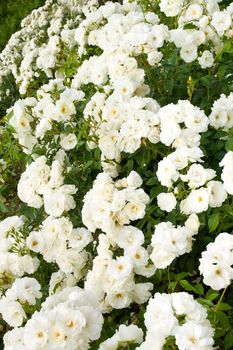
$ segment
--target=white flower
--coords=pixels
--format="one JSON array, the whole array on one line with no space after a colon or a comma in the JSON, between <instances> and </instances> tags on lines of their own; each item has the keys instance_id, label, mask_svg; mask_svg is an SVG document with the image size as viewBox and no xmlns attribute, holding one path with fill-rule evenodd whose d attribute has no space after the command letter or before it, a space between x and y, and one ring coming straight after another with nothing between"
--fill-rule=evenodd
<instances>
[{"instance_id":1,"label":"white flower","mask_svg":"<svg viewBox=\"0 0 233 350\"><path fill-rule=\"evenodd\" d=\"M141 186L142 184L142 180L138 173L134 171L131 171L127 178L127 183L129 187L132 187L137 188Z\"/></svg>"},{"instance_id":2,"label":"white flower","mask_svg":"<svg viewBox=\"0 0 233 350\"><path fill-rule=\"evenodd\" d=\"M198 164L192 164L189 169L186 175L180 175L180 178L184 181L188 181L188 184L190 188L197 188L203 186L206 182L210 180L214 177L216 176L216 172L214 170L210 169L205 169L202 165Z\"/></svg>"},{"instance_id":3,"label":"white flower","mask_svg":"<svg viewBox=\"0 0 233 350\"><path fill-rule=\"evenodd\" d=\"M12 301L12 300L6 298L2 298L0 301L0 313L1 313L4 320L12 327L18 327L22 325L24 318L26 318L26 315L20 303L16 301Z\"/></svg>"},{"instance_id":4,"label":"white flower","mask_svg":"<svg viewBox=\"0 0 233 350\"><path fill-rule=\"evenodd\" d=\"M153 249L150 257L154 264L156 268L164 268L168 266L176 257L181 255L191 250L191 239L193 235L198 232L191 231L188 227L177 226L177 228L173 226L171 222L163 222L155 226L155 231L153 237L152 235L152 240L151 244Z\"/></svg>"},{"instance_id":5,"label":"white flower","mask_svg":"<svg viewBox=\"0 0 233 350\"><path fill-rule=\"evenodd\" d=\"M206 68L212 67L213 63L214 63L214 59L213 54L209 51L207 50L206 49L198 59L198 61L201 66L201 68L205 69Z\"/></svg>"},{"instance_id":6,"label":"white flower","mask_svg":"<svg viewBox=\"0 0 233 350\"><path fill-rule=\"evenodd\" d=\"M183 325L179 327L178 328L176 334L175 333L176 343L180 350L184 350L188 349L193 350L211 350L213 347L214 340L213 339L213 331L210 326L209 322L203 323L205 324L200 324L197 322L192 321L188 321Z\"/></svg>"},{"instance_id":7,"label":"white flower","mask_svg":"<svg viewBox=\"0 0 233 350\"><path fill-rule=\"evenodd\" d=\"M178 323L177 319L175 318L170 299L169 295L164 294L156 293L153 298L150 299L145 314L144 313L145 324L148 330L152 328L156 325L156 327L161 335L167 336Z\"/></svg>"},{"instance_id":8,"label":"white flower","mask_svg":"<svg viewBox=\"0 0 233 350\"><path fill-rule=\"evenodd\" d=\"M220 207L227 197L227 194L225 190L222 182L218 181L211 181L207 183L207 188L209 191L209 205L212 207Z\"/></svg>"},{"instance_id":9,"label":"white flower","mask_svg":"<svg viewBox=\"0 0 233 350\"><path fill-rule=\"evenodd\" d=\"M161 52L157 51L152 51L148 53L147 60L150 65L153 66L156 64L157 64L162 60L163 56L163 54Z\"/></svg>"},{"instance_id":10,"label":"white flower","mask_svg":"<svg viewBox=\"0 0 233 350\"><path fill-rule=\"evenodd\" d=\"M47 190L44 194L44 202L45 212L49 215L56 217L60 217L62 215L64 211L68 211L75 208L76 204L71 194L75 194L77 190L74 185L64 185L56 189L47 189Z\"/></svg>"},{"instance_id":11,"label":"white flower","mask_svg":"<svg viewBox=\"0 0 233 350\"><path fill-rule=\"evenodd\" d=\"M173 193L160 193L157 197L157 202L160 209L165 211L170 212L175 208L176 204L176 199Z\"/></svg>"},{"instance_id":12,"label":"white flower","mask_svg":"<svg viewBox=\"0 0 233 350\"><path fill-rule=\"evenodd\" d=\"M139 219L144 217L145 213L145 209L146 205L143 203L138 202L134 201L136 202L130 202L126 204L122 212L123 216L124 215L132 221L135 220ZM129 223L127 219L126 218L126 223Z\"/></svg>"},{"instance_id":13,"label":"white flower","mask_svg":"<svg viewBox=\"0 0 233 350\"><path fill-rule=\"evenodd\" d=\"M85 228L75 228L77 229L73 229L69 238L69 245L71 248L75 248L78 253L80 251L89 244L92 240L93 239L92 236L91 232Z\"/></svg>"},{"instance_id":14,"label":"white flower","mask_svg":"<svg viewBox=\"0 0 233 350\"><path fill-rule=\"evenodd\" d=\"M21 302L23 303L27 302L31 305L35 305L37 299L42 297L42 293L40 291L41 287L39 283L36 279L27 277L23 277L25 278L16 279L11 288L7 290L6 296L12 298L17 299Z\"/></svg>"},{"instance_id":15,"label":"white flower","mask_svg":"<svg viewBox=\"0 0 233 350\"><path fill-rule=\"evenodd\" d=\"M158 179L163 186L170 187L172 186L173 181L175 181L178 179L179 175L173 162L167 157L160 161L158 165L158 169L156 173Z\"/></svg>"},{"instance_id":16,"label":"white flower","mask_svg":"<svg viewBox=\"0 0 233 350\"><path fill-rule=\"evenodd\" d=\"M187 9L185 15L186 20L189 21L197 20L201 18L203 13L203 7L201 5L197 4L191 4Z\"/></svg>"},{"instance_id":17,"label":"white flower","mask_svg":"<svg viewBox=\"0 0 233 350\"><path fill-rule=\"evenodd\" d=\"M24 135L25 136L19 138L19 144L24 147L24 152L28 154L30 154L31 153L33 148L37 143L37 138L30 134L28 134Z\"/></svg>"},{"instance_id":18,"label":"white flower","mask_svg":"<svg viewBox=\"0 0 233 350\"><path fill-rule=\"evenodd\" d=\"M199 266L200 271L204 276L204 277L203 281L206 285L211 286L212 289L217 290L224 288L225 288L229 285L230 285L233 275L233 269L227 264L221 263L221 262L214 265L215 264L208 264L208 262L201 258L200 261L200 268Z\"/></svg>"},{"instance_id":19,"label":"white flower","mask_svg":"<svg viewBox=\"0 0 233 350\"><path fill-rule=\"evenodd\" d=\"M144 242L144 235L142 231L135 227L130 225L126 226L126 225L117 229L114 234L114 240L117 244L120 247L126 250L126 249L134 247L138 247L142 245Z\"/></svg>"},{"instance_id":20,"label":"white flower","mask_svg":"<svg viewBox=\"0 0 233 350\"><path fill-rule=\"evenodd\" d=\"M141 343L143 339L143 331L135 325L130 325L128 326L124 325L120 325L118 331L119 342L126 343L124 342L135 343Z\"/></svg>"},{"instance_id":21,"label":"white flower","mask_svg":"<svg viewBox=\"0 0 233 350\"><path fill-rule=\"evenodd\" d=\"M207 210L209 205L209 193L208 189L204 188L201 188L197 190L192 190L192 191L186 199L190 214L193 213L200 213Z\"/></svg>"},{"instance_id":22,"label":"white flower","mask_svg":"<svg viewBox=\"0 0 233 350\"><path fill-rule=\"evenodd\" d=\"M227 11L223 11L221 12L217 11L215 12L214 12L211 23L212 26L217 30L218 34L223 35L224 31L226 31L230 26L232 22L230 13Z\"/></svg>"},{"instance_id":23,"label":"white flower","mask_svg":"<svg viewBox=\"0 0 233 350\"><path fill-rule=\"evenodd\" d=\"M52 189L54 188L58 188L63 185L64 180L63 169L63 165L61 161L55 159L52 163L50 170L50 178L48 183L48 187Z\"/></svg>"},{"instance_id":24,"label":"white flower","mask_svg":"<svg viewBox=\"0 0 233 350\"><path fill-rule=\"evenodd\" d=\"M136 283L134 287L134 297L133 297L135 302L139 304L142 304L148 301L148 300L151 296L151 291L153 288L153 284L148 282L146 283Z\"/></svg>"},{"instance_id":25,"label":"white flower","mask_svg":"<svg viewBox=\"0 0 233 350\"><path fill-rule=\"evenodd\" d=\"M56 106L57 114L56 120L61 121L70 119L71 115L75 114L76 111L74 103L70 100L68 98L62 97L61 99L56 102Z\"/></svg>"},{"instance_id":26,"label":"white flower","mask_svg":"<svg viewBox=\"0 0 233 350\"><path fill-rule=\"evenodd\" d=\"M127 278L132 272L133 266L131 261L132 260L127 257L120 257L115 260L114 259L109 262L107 270L107 275L108 273L109 277L119 280L123 280Z\"/></svg>"},{"instance_id":27,"label":"white flower","mask_svg":"<svg viewBox=\"0 0 233 350\"><path fill-rule=\"evenodd\" d=\"M98 350L117 350L118 346L118 334L116 333L115 335L101 343Z\"/></svg>"},{"instance_id":28,"label":"white flower","mask_svg":"<svg viewBox=\"0 0 233 350\"><path fill-rule=\"evenodd\" d=\"M10 350L19 349L17 350L22 350L24 349L23 332L22 328L15 327L17 328L14 328L10 331L6 332L3 338L4 344L5 349Z\"/></svg>"},{"instance_id":29,"label":"white flower","mask_svg":"<svg viewBox=\"0 0 233 350\"><path fill-rule=\"evenodd\" d=\"M180 51L180 55L181 57L186 63L190 63L197 59L197 46L192 44L190 44L188 45L182 46Z\"/></svg>"},{"instance_id":30,"label":"white flower","mask_svg":"<svg viewBox=\"0 0 233 350\"><path fill-rule=\"evenodd\" d=\"M189 230L195 234L197 233L200 225L200 222L198 216L195 214L191 214L185 222L185 228L186 226Z\"/></svg>"},{"instance_id":31,"label":"white flower","mask_svg":"<svg viewBox=\"0 0 233 350\"><path fill-rule=\"evenodd\" d=\"M24 343L27 348L27 349L31 350L36 347L38 348L46 346L48 344L49 332L51 325L51 324L46 318L41 315L37 313L35 313L31 319L27 322L25 329L22 328L23 332L23 339Z\"/></svg>"},{"instance_id":32,"label":"white flower","mask_svg":"<svg viewBox=\"0 0 233 350\"><path fill-rule=\"evenodd\" d=\"M208 128L209 120L208 118L202 110L197 107L194 107L189 101L185 100L181 100L180 102L179 100L179 105L183 112L185 116L184 121L186 127L191 129L197 133L205 132Z\"/></svg>"},{"instance_id":33,"label":"white flower","mask_svg":"<svg viewBox=\"0 0 233 350\"><path fill-rule=\"evenodd\" d=\"M77 143L77 138L75 134L72 133L67 135L65 134L61 134L61 138L60 143L61 147L65 150L70 150L76 147Z\"/></svg>"},{"instance_id":34,"label":"white flower","mask_svg":"<svg viewBox=\"0 0 233 350\"><path fill-rule=\"evenodd\" d=\"M147 250L143 247L132 247L128 249L127 248L126 255L130 257L135 268L135 272L139 274L140 274L140 267L147 265L149 256ZM138 272L138 268L139 266L139 270Z\"/></svg>"},{"instance_id":35,"label":"white flower","mask_svg":"<svg viewBox=\"0 0 233 350\"><path fill-rule=\"evenodd\" d=\"M216 108L212 108L212 111L209 117L210 121L210 125L217 129L223 127L227 124L227 113L222 107L218 108L214 107Z\"/></svg>"},{"instance_id":36,"label":"white flower","mask_svg":"<svg viewBox=\"0 0 233 350\"><path fill-rule=\"evenodd\" d=\"M175 336L177 346L183 350L191 349L194 350L202 349L203 350L212 349L213 342L213 330L207 318L207 313L204 307L194 300L192 295L184 292L179 293L164 294L157 293L150 299L144 316L145 318L145 324L147 328L147 332L145 340L139 348L141 350L145 350L152 349L161 350L168 336ZM183 324L179 326L178 319L179 314L185 316Z\"/></svg>"},{"instance_id":37,"label":"white flower","mask_svg":"<svg viewBox=\"0 0 233 350\"><path fill-rule=\"evenodd\" d=\"M230 194L233 194L233 153L232 151L228 151L230 152L227 152L222 160L219 165L224 168L223 169L221 176L221 177L223 181L223 185L226 192Z\"/></svg>"},{"instance_id":38,"label":"white flower","mask_svg":"<svg viewBox=\"0 0 233 350\"><path fill-rule=\"evenodd\" d=\"M166 16L171 17L177 16L181 10L183 5L183 0L178 0L180 1L174 0L161 0L159 6L160 6L160 10L165 13Z\"/></svg>"},{"instance_id":39,"label":"white flower","mask_svg":"<svg viewBox=\"0 0 233 350\"><path fill-rule=\"evenodd\" d=\"M124 290L109 290L109 291L106 297L106 301L112 308L116 309L120 309L128 307L132 301L131 297L130 297L128 292Z\"/></svg>"},{"instance_id":40,"label":"white flower","mask_svg":"<svg viewBox=\"0 0 233 350\"><path fill-rule=\"evenodd\" d=\"M230 284L233 277L233 271L232 267L233 261L233 253L232 255L233 242L232 235L225 232L224 233L220 233L214 242L207 245L206 251L202 252L202 256L200 260L200 264L199 269L201 273L204 277L204 283L210 286L214 289L218 290L226 287Z\"/></svg>"},{"instance_id":41,"label":"white flower","mask_svg":"<svg viewBox=\"0 0 233 350\"><path fill-rule=\"evenodd\" d=\"M35 136L38 138L43 139L45 134L48 130L51 130L52 126L49 120L45 118L44 118L40 120L39 125L38 123L36 127Z\"/></svg>"}]
</instances>

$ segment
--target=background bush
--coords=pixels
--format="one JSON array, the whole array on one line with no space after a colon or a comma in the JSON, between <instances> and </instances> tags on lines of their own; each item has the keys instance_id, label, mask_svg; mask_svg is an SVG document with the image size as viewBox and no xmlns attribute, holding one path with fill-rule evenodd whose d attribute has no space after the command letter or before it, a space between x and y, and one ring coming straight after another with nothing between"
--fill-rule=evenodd
<instances>
[{"instance_id":1,"label":"background bush","mask_svg":"<svg viewBox=\"0 0 233 350\"><path fill-rule=\"evenodd\" d=\"M29 14L32 10L41 6L46 2L43 0L32 0L28 1L22 0L1 0L0 3L0 51L2 51L10 38L11 35L20 29L20 24L22 19Z\"/></svg>"}]
</instances>

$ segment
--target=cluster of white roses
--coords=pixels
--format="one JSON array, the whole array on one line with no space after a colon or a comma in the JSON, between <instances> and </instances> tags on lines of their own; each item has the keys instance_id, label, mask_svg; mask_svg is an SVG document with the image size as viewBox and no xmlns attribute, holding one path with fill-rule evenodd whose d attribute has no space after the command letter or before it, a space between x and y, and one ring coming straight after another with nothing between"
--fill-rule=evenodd
<instances>
[{"instance_id":1,"label":"cluster of white roses","mask_svg":"<svg viewBox=\"0 0 233 350\"><path fill-rule=\"evenodd\" d=\"M200 147L201 139L201 134L208 129L209 121L206 115L199 108L192 106L190 102L186 101L179 101L177 105L171 104L160 108L158 115L161 121L160 141L166 145L174 147L176 150L165 157L158 163L157 177L161 184L169 189L176 185L172 192L166 193L161 193L158 197L158 204L161 209L170 212L176 207L177 202L176 197L180 197L181 190L179 184L180 180L188 186L189 192L185 199L181 200L180 205L180 210L187 215L194 213L200 213L207 210L209 206L212 207L220 207L225 200L227 195L222 182L211 180L216 177L216 173L214 169L205 168L199 163L203 161L204 154ZM185 124L184 128L179 125Z\"/></svg>"},{"instance_id":2,"label":"cluster of white roses","mask_svg":"<svg viewBox=\"0 0 233 350\"><path fill-rule=\"evenodd\" d=\"M92 235L86 228L74 228L68 217L55 218L48 216L42 223L40 230L30 232L30 233L26 240L26 245L33 252L42 254L44 260L50 263L52 262L56 262L61 271L68 274L73 273L77 281L82 277L82 269L86 264L88 257L87 253L84 249L92 240Z\"/></svg>"},{"instance_id":3,"label":"cluster of white roses","mask_svg":"<svg viewBox=\"0 0 233 350\"><path fill-rule=\"evenodd\" d=\"M69 125L70 120L76 112L75 104L84 98L84 92L65 87L63 83L64 83L65 76L61 74L60 78L52 79L49 84L43 85L37 92L38 98L28 98L16 101L13 107L8 111L12 111L12 116L9 123L14 129L15 133L15 137L24 148L24 153L31 153L34 146L42 143L46 133L52 129L52 124L55 122L65 125ZM73 149L77 143L75 135L71 133L66 135L66 133L57 135L57 139L59 137L60 146L65 150ZM55 99L49 92L57 89L60 92L59 97Z\"/></svg>"},{"instance_id":4,"label":"cluster of white roses","mask_svg":"<svg viewBox=\"0 0 233 350\"><path fill-rule=\"evenodd\" d=\"M232 3L222 11L219 10L218 1L212 0L191 0L193 1L179 0L175 1L169 0L161 0L159 5L162 12L169 17L174 17L178 16L178 28L170 30L170 41L175 44L177 48L180 48L180 55L183 60L188 63L195 61L197 59L202 69L210 67L214 64L214 57L221 49L221 39L224 35L229 38L232 36L233 23L232 19L233 9Z\"/></svg>"},{"instance_id":5,"label":"cluster of white roses","mask_svg":"<svg viewBox=\"0 0 233 350\"><path fill-rule=\"evenodd\" d=\"M149 13L144 16L142 11L137 5L123 6L116 4L110 3L97 9L98 5L96 1L77 1L47 0L44 6L32 12L22 23L22 29L12 36L8 44L0 56L0 80L3 81L7 75L12 74L22 94L26 93L30 83L40 76L43 71L48 77L52 77L53 72L59 64L59 56L63 53L64 44L71 49L77 47L77 41L80 45L79 52L84 53L86 43L97 45L110 54L120 47L121 54L125 51L137 54L143 52L148 55L148 61L152 64L158 63L163 55L157 50L162 46L165 39L174 42L177 47L181 48L181 57L187 62L191 62L197 58L202 68L213 66L214 59L213 54L221 48L221 37L225 35L230 37L232 32L232 16L233 8L231 4L221 12L217 0L193 0L189 2L182 0L177 1L163 0L159 2L160 10L169 17L178 16L178 28L170 30L159 22L158 16L153 13ZM192 23L193 29L184 29L184 25ZM100 30L98 26L104 20L108 20ZM96 72L96 80L101 79ZM134 13L129 14L123 18L129 11ZM83 21L83 14L87 17ZM105 71L101 66L100 70ZM79 23L80 27L76 29Z\"/></svg>"},{"instance_id":6,"label":"cluster of white roses","mask_svg":"<svg viewBox=\"0 0 233 350\"><path fill-rule=\"evenodd\" d=\"M211 113L209 117L210 123L210 125L217 129L223 128L224 130L228 130L233 127L233 111L232 113L233 107L233 93L230 93L228 97L223 94L221 94L220 98L214 102L213 106L212 107Z\"/></svg>"},{"instance_id":7,"label":"cluster of white roses","mask_svg":"<svg viewBox=\"0 0 233 350\"><path fill-rule=\"evenodd\" d=\"M0 274L5 275L11 277L12 275L16 277L21 277L25 274L33 274L37 269L39 265L39 259L36 257L32 257L29 250L25 249L26 245L25 238L23 234L20 231L24 224L24 217L12 216L14 217L9 217L4 220L0 222Z\"/></svg>"},{"instance_id":8,"label":"cluster of white roses","mask_svg":"<svg viewBox=\"0 0 233 350\"><path fill-rule=\"evenodd\" d=\"M0 55L0 83L4 82L8 75L12 74L21 94L25 94L29 88L31 83L40 77L43 72L49 77L52 77L52 72L56 67L59 62L59 56L64 48L65 43L70 49L76 45L73 39L74 29L82 19L82 14L86 13L95 8L97 3L95 0L91 1L70 0L65 2L61 0L47 0L44 6L34 11L22 21L21 25L22 29L13 35L5 48Z\"/></svg>"},{"instance_id":9,"label":"cluster of white roses","mask_svg":"<svg viewBox=\"0 0 233 350\"><path fill-rule=\"evenodd\" d=\"M14 36L0 58L13 73L23 95L31 82L44 72L48 81L38 88L36 96L19 99L9 111L11 115L9 123L14 129L14 136L33 159L21 176L18 185L18 195L22 202L43 212L43 221L23 232L24 218L17 216L7 218L0 223L0 273L10 277L9 285L3 285L3 294L0 300L0 311L4 320L14 329L5 334L4 341L6 350L52 350L56 349L83 350L90 348L90 342L99 338L103 322L102 314L128 307L133 303L144 304L150 297L154 285L146 280L154 275L156 270L168 267L174 259L191 251L193 238L198 233L200 222L197 214L221 206L229 194L233 195L233 152L227 152L220 164L223 168L221 180L212 180L219 176L216 171L203 165L204 154L201 145L201 135L211 127L227 130L233 126L232 97L223 95L214 104L209 117L199 108L184 100L162 106L148 96L150 89L145 83L145 72L139 63L138 57L145 57L149 66L159 65L163 57L160 49L170 41L181 49L180 55L188 63L198 58L201 68L211 67L214 61L213 53L220 49L221 37L231 35L233 6L221 12L216 0L184 1L161 0L158 4L167 17L178 16L178 29L169 30L154 12L144 12L138 4L125 1L121 4L109 2L97 9L94 0L84 5L75 0L48 0L43 8L34 12L24 22L22 31ZM162 349L168 337L175 337L176 344L180 350L212 350L213 334L205 309L187 293L157 294L149 302L145 316L147 334L144 343L142 331L135 326L121 325L114 335L100 345L99 350L112 350L129 343L140 343L139 350ZM184 223L176 226L169 220L156 223L152 237L147 237L145 233L131 223L146 218L146 206L153 201L143 189L143 180L134 170L119 180L118 173L122 153L132 153L148 143L159 144L168 149L156 167L154 175L163 187L157 198L157 205L162 211L170 212L176 208L186 216ZM75 195L78 190L78 179L67 185L66 177L73 165L69 153L73 154L77 143L77 115L89 125L88 146L92 148L99 147L101 152L102 168L83 200L82 221L87 228L73 226L70 213L76 206ZM217 289L226 287L232 279L232 240L230 234L223 233L202 254L200 268L205 284ZM34 274L42 258L46 264L54 264L58 270L51 275L48 289L49 295L37 312L35 300L44 297L37 279L23 275ZM79 63L76 73L70 78L60 69L63 63L62 55L67 49L74 50ZM87 84L94 85L93 94L86 96ZM46 157L35 150L42 145L46 151ZM185 24L194 25L196 29L184 29ZM35 307L32 317L26 310ZM206 43L212 52L204 50ZM89 54L90 47L95 51L94 55ZM83 289L74 286L82 282ZM81 105L82 115L76 112ZM92 242L90 253L87 246Z\"/></svg>"},{"instance_id":10,"label":"cluster of white roses","mask_svg":"<svg viewBox=\"0 0 233 350\"><path fill-rule=\"evenodd\" d=\"M152 240L151 244L153 248L152 252L150 257L154 264L156 268L164 268L170 265L173 260L177 257L186 253L190 252L192 248L192 237L198 233L198 229L200 224L198 218L196 214L191 214L185 223L185 226L180 226L176 227L170 222L163 222L155 226L155 231Z\"/></svg>"},{"instance_id":11,"label":"cluster of white roses","mask_svg":"<svg viewBox=\"0 0 233 350\"><path fill-rule=\"evenodd\" d=\"M43 297L40 291L41 287L36 279L27 277L17 278L12 285L7 291L5 296L1 298L0 303L0 311L4 320L12 327L17 327L21 326L24 320L27 316L24 310L24 305L36 305L36 299Z\"/></svg>"},{"instance_id":12,"label":"cluster of white roses","mask_svg":"<svg viewBox=\"0 0 233 350\"><path fill-rule=\"evenodd\" d=\"M132 171L127 178L120 179L115 182L110 176L109 174L103 172L99 174L94 182L93 187L84 197L84 203L82 211L82 218L83 222L92 233L97 229L100 229L105 232L114 239L114 233L120 228L125 225L128 225L132 221L144 218L146 205L149 201L149 196L145 193L143 189L139 188L142 184L142 178L134 171Z\"/></svg>"},{"instance_id":13,"label":"cluster of white roses","mask_svg":"<svg viewBox=\"0 0 233 350\"><path fill-rule=\"evenodd\" d=\"M179 350L209 350L213 349L213 330L207 318L207 310L197 302L192 296L187 293L181 292L182 293L163 294L157 293L149 300L144 317L147 330L146 339L137 349L144 350L154 349L155 350L161 350L166 342L166 338L170 336L175 337L175 342Z\"/></svg>"},{"instance_id":14,"label":"cluster of white roses","mask_svg":"<svg viewBox=\"0 0 233 350\"><path fill-rule=\"evenodd\" d=\"M74 185L63 184L64 178L62 174L63 170L62 161L54 160L50 168L46 163L46 157L44 156L39 157L27 167L26 171L22 175L18 185L18 195L21 200L30 206L36 208L40 208L44 203L44 208L46 213L55 217L60 217L63 213L75 208L76 204L72 196L77 190ZM26 187L28 191L24 191Z\"/></svg>"},{"instance_id":15,"label":"cluster of white roses","mask_svg":"<svg viewBox=\"0 0 233 350\"><path fill-rule=\"evenodd\" d=\"M86 106L84 113L86 119L93 117L95 122L93 126L93 131L91 131L98 139L97 143L102 153L103 159L114 159L120 162L120 156L121 152L133 153L141 146L143 139L147 139L156 144L159 140L157 124L158 124L158 119L157 115L158 105L152 98L144 98L140 96L135 96L124 98L115 91L108 97L103 93L96 93L91 100ZM121 79L122 86L120 88L127 94L131 84L129 80L125 79ZM90 145L92 147L96 147L96 145L93 141ZM132 87L132 94L135 89ZM138 85L140 86L140 80Z\"/></svg>"},{"instance_id":16,"label":"cluster of white roses","mask_svg":"<svg viewBox=\"0 0 233 350\"><path fill-rule=\"evenodd\" d=\"M135 283L134 276L136 274L148 277L154 274L155 268L149 261L149 253L143 246L145 240L143 232L130 224L130 222L144 217L146 205L149 201L149 197L142 189L138 188L142 183L140 176L133 170L128 177L116 181L115 183L107 173L102 173L98 175L91 190L86 194L82 211L82 218L83 222L92 233L99 229L107 234L100 234L98 237L97 255L93 262L93 268L88 273L86 279L85 288L91 291L94 287L102 310L106 312L114 308L118 309L128 307L133 301L140 304L145 302L150 296L150 290L154 286L150 283ZM124 255L113 258L114 251L116 255L119 248L123 249Z\"/></svg>"},{"instance_id":17,"label":"cluster of white roses","mask_svg":"<svg viewBox=\"0 0 233 350\"><path fill-rule=\"evenodd\" d=\"M216 237L215 242L208 244L206 251L202 252L202 256L200 260L200 264L199 269L204 278L203 282L207 285L216 290L222 289L227 287L231 282L233 278L233 270L232 266L233 262L233 236L225 232L221 233Z\"/></svg>"},{"instance_id":18,"label":"cluster of white roses","mask_svg":"<svg viewBox=\"0 0 233 350\"><path fill-rule=\"evenodd\" d=\"M111 241L102 233L99 237L99 244L97 250L98 254L93 262L93 268L87 273L85 285L85 290L92 292L94 289L101 309L104 313L109 312L113 309L120 309L128 307L133 302L140 304L145 303L151 295L150 291L153 287L153 283L135 283L135 274L149 277L153 275L155 271L153 265L147 263L149 258L147 250L139 245L134 246L135 243L132 239L132 246L126 250L124 250L124 255L116 258L113 257L114 249L111 250ZM124 231L125 235L140 236L142 232L133 227L127 227ZM130 243L130 237L124 237L129 246Z\"/></svg>"},{"instance_id":19,"label":"cluster of white roses","mask_svg":"<svg viewBox=\"0 0 233 350\"><path fill-rule=\"evenodd\" d=\"M72 87L79 88L84 84L92 83L104 88L105 92L96 92L86 106L83 114L86 119L92 118L94 122L91 132L97 139L96 143L91 142L92 147L99 146L102 152L103 159L114 159L120 162L120 155L121 151L132 153L139 148L144 138L148 138L152 142L158 142L158 134L157 127L158 121L157 112L159 107L156 101L144 97L149 91L149 87L144 84L144 70L139 68L137 61L134 57L146 52L149 64L156 64L161 60L162 54L157 50L162 47L167 36L167 27L159 22L158 16L152 13L144 14L139 6L135 4L128 4L109 3L95 11L94 17L92 12L81 24L75 33L75 38L80 46L79 52L85 51L85 45L95 45L102 49L102 53L97 56L92 56L89 60L85 60L72 81ZM107 23L102 25L103 20ZM98 28L93 30L93 26Z\"/></svg>"},{"instance_id":20,"label":"cluster of white roses","mask_svg":"<svg viewBox=\"0 0 233 350\"><path fill-rule=\"evenodd\" d=\"M46 350L55 349L80 350L89 349L89 342L99 338L103 322L103 318L95 302L88 293L77 287L66 288L61 292L47 298L39 312L35 312L23 327L13 329L4 336L5 350L11 350L15 349L20 350L36 350L42 349Z\"/></svg>"}]
</instances>

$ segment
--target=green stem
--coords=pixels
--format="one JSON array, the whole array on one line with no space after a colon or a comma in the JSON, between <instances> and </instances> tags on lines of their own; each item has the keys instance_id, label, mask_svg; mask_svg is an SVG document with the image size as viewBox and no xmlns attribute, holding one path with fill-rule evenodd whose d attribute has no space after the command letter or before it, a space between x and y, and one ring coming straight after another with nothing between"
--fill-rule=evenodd
<instances>
[{"instance_id":1,"label":"green stem","mask_svg":"<svg viewBox=\"0 0 233 350\"><path fill-rule=\"evenodd\" d=\"M167 275L169 283L169 285L171 281L170 276L170 264L167 269Z\"/></svg>"},{"instance_id":2,"label":"green stem","mask_svg":"<svg viewBox=\"0 0 233 350\"><path fill-rule=\"evenodd\" d=\"M226 292L227 288L227 286L223 291L220 298L215 307L214 322L214 326L216 322L216 313L218 309L219 304L221 303Z\"/></svg>"}]
</instances>

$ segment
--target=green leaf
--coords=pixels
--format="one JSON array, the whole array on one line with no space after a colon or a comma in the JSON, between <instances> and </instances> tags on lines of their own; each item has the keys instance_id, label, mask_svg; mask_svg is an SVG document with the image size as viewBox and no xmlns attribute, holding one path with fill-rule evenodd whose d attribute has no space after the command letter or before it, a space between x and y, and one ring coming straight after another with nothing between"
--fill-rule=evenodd
<instances>
[{"instance_id":1,"label":"green leaf","mask_svg":"<svg viewBox=\"0 0 233 350\"><path fill-rule=\"evenodd\" d=\"M228 305L230 304L224 303L220 303L217 308L219 309L217 310L223 311L227 311L232 309L232 306Z\"/></svg>"},{"instance_id":2,"label":"green leaf","mask_svg":"<svg viewBox=\"0 0 233 350\"><path fill-rule=\"evenodd\" d=\"M213 306L214 305L212 301L210 300L208 300L204 298L197 298L197 301L204 306L208 308Z\"/></svg>"},{"instance_id":3,"label":"green leaf","mask_svg":"<svg viewBox=\"0 0 233 350\"><path fill-rule=\"evenodd\" d=\"M197 29L197 26L195 24L191 23L186 23L183 27L184 30L191 29Z\"/></svg>"},{"instance_id":4,"label":"green leaf","mask_svg":"<svg viewBox=\"0 0 233 350\"><path fill-rule=\"evenodd\" d=\"M228 139L225 145L226 152L227 151L233 151L233 137L232 137Z\"/></svg>"},{"instance_id":5,"label":"green leaf","mask_svg":"<svg viewBox=\"0 0 233 350\"><path fill-rule=\"evenodd\" d=\"M208 222L209 231L212 232L218 227L219 223L219 213L214 213L216 214L213 214L209 217Z\"/></svg>"},{"instance_id":6,"label":"green leaf","mask_svg":"<svg viewBox=\"0 0 233 350\"><path fill-rule=\"evenodd\" d=\"M201 295L205 294L204 293L204 289L202 285L202 284L199 283L195 285L193 290L194 290L195 293Z\"/></svg>"},{"instance_id":7,"label":"green leaf","mask_svg":"<svg viewBox=\"0 0 233 350\"><path fill-rule=\"evenodd\" d=\"M226 329L229 327L230 327L230 323L227 315L222 311L218 311L220 310L216 311L216 320L220 322L218 323L222 324L220 325Z\"/></svg>"},{"instance_id":8,"label":"green leaf","mask_svg":"<svg viewBox=\"0 0 233 350\"><path fill-rule=\"evenodd\" d=\"M219 296L219 292L215 291L211 289L206 293L206 298L209 300L213 301L214 300Z\"/></svg>"},{"instance_id":9,"label":"green leaf","mask_svg":"<svg viewBox=\"0 0 233 350\"><path fill-rule=\"evenodd\" d=\"M0 201L0 212L5 213L9 212L8 211L7 207Z\"/></svg>"},{"instance_id":10,"label":"green leaf","mask_svg":"<svg viewBox=\"0 0 233 350\"><path fill-rule=\"evenodd\" d=\"M210 76L208 75L203 77L199 80L203 83L204 86L209 87L210 87L213 80L214 79Z\"/></svg>"},{"instance_id":11,"label":"green leaf","mask_svg":"<svg viewBox=\"0 0 233 350\"><path fill-rule=\"evenodd\" d=\"M177 274L176 273L176 277L175 275L177 281L181 280L183 278L188 276L190 274L186 272L182 272Z\"/></svg>"},{"instance_id":12,"label":"green leaf","mask_svg":"<svg viewBox=\"0 0 233 350\"><path fill-rule=\"evenodd\" d=\"M146 183L146 185L151 186L155 185L158 181L156 178L157 177L153 177L149 179Z\"/></svg>"},{"instance_id":13,"label":"green leaf","mask_svg":"<svg viewBox=\"0 0 233 350\"><path fill-rule=\"evenodd\" d=\"M233 217L233 212L232 208L228 205L223 205L222 208L227 214Z\"/></svg>"},{"instance_id":14,"label":"green leaf","mask_svg":"<svg viewBox=\"0 0 233 350\"><path fill-rule=\"evenodd\" d=\"M231 53L233 53L233 48L232 41L231 40L227 40L224 46L224 52Z\"/></svg>"},{"instance_id":15,"label":"green leaf","mask_svg":"<svg viewBox=\"0 0 233 350\"><path fill-rule=\"evenodd\" d=\"M169 289L173 292L174 292L177 285L177 282L175 281L171 282L168 284L168 289Z\"/></svg>"},{"instance_id":16,"label":"green leaf","mask_svg":"<svg viewBox=\"0 0 233 350\"><path fill-rule=\"evenodd\" d=\"M154 186L156 187L152 187L150 193L150 197L151 199L156 198L161 191L161 188L158 186Z\"/></svg>"},{"instance_id":17,"label":"green leaf","mask_svg":"<svg viewBox=\"0 0 233 350\"><path fill-rule=\"evenodd\" d=\"M194 290L194 286L191 285L188 281L184 280L180 280L179 282L182 288L188 291L192 291Z\"/></svg>"},{"instance_id":18,"label":"green leaf","mask_svg":"<svg viewBox=\"0 0 233 350\"><path fill-rule=\"evenodd\" d=\"M228 349L232 349L233 347L233 330L231 330L230 333L227 334L224 339L224 345L226 350Z\"/></svg>"}]
</instances>

